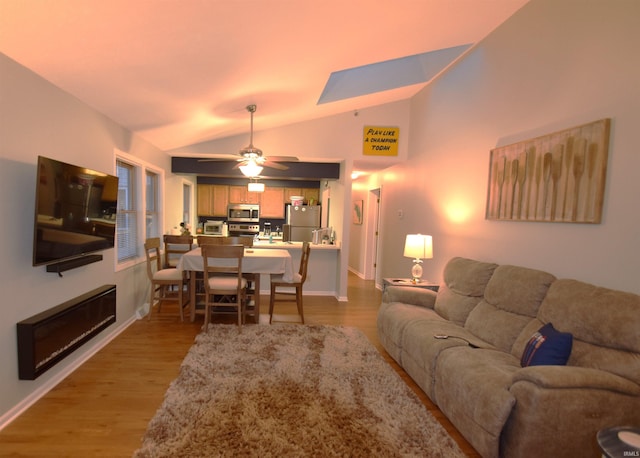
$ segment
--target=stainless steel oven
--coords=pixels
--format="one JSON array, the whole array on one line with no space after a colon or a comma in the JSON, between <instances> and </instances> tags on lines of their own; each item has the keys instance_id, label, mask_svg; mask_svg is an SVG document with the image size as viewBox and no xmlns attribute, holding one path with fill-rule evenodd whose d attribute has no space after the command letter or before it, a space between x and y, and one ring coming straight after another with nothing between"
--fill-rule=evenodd
<instances>
[{"instance_id":1,"label":"stainless steel oven","mask_svg":"<svg viewBox=\"0 0 640 458\"><path fill-rule=\"evenodd\" d=\"M227 211L227 221L230 223L252 223L259 224L259 204L229 204Z\"/></svg>"},{"instance_id":2,"label":"stainless steel oven","mask_svg":"<svg viewBox=\"0 0 640 458\"><path fill-rule=\"evenodd\" d=\"M241 223L230 223L229 226L228 236L243 236L254 237L259 234L259 224Z\"/></svg>"}]
</instances>

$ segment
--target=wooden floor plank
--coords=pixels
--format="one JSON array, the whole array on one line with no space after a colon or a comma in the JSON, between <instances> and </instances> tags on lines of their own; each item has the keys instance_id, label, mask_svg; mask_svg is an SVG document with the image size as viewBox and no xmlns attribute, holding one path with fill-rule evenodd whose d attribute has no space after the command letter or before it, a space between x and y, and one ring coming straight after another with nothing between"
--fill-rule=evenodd
<instances>
[{"instance_id":1,"label":"wooden floor plank","mask_svg":"<svg viewBox=\"0 0 640 458\"><path fill-rule=\"evenodd\" d=\"M140 445L142 436L149 422L161 404L168 386L177 375L180 364L200 330L202 317L194 323L180 321L176 310L168 304L150 320L138 320L4 429L0 433L0 455L15 457L129 457ZM465 454L471 457L480 457L413 381L389 356L380 345L376 330L376 314L381 301L381 292L376 289L372 281L365 281L350 273L349 280L348 302L339 302L333 297L311 296L305 298L305 320L307 324L322 324L352 326L361 329L403 379L418 395L425 406L459 444ZM295 305L276 305L274 318L290 319L295 312ZM220 317L216 321L229 322L230 317ZM263 296L262 303L268 303L268 297Z\"/></svg>"}]
</instances>

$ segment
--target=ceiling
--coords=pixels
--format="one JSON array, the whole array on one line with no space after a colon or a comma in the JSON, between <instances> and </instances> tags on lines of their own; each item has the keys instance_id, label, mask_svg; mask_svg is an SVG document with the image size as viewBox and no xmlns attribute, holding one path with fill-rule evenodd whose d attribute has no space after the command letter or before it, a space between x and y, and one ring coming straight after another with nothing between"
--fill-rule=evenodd
<instances>
[{"instance_id":1,"label":"ceiling","mask_svg":"<svg viewBox=\"0 0 640 458\"><path fill-rule=\"evenodd\" d=\"M442 56L443 50L477 43L529 0L325 0L67 0L0 0L0 51L147 140L162 151L248 132L249 121L246 105L256 104L255 123L256 131L409 98L424 86L424 82L405 78L401 80L375 81L376 75L387 77L395 72L375 72L377 63L404 62L412 55ZM331 75L357 74L371 90L344 90L318 105ZM459 52L425 77L430 78L457 56ZM351 69L365 74L344 72Z\"/></svg>"}]
</instances>

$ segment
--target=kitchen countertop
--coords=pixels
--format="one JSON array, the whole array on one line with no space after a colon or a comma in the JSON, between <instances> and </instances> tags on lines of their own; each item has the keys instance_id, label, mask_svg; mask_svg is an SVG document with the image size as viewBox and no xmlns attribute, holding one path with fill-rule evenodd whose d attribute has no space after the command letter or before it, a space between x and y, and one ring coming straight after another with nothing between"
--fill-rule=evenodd
<instances>
[{"instance_id":1,"label":"kitchen countertop","mask_svg":"<svg viewBox=\"0 0 640 458\"><path fill-rule=\"evenodd\" d=\"M271 243L267 240L259 240L258 242L254 242L254 247L259 248L273 248L286 249L288 248L301 249L303 242L284 242L280 240L275 240ZM317 244L318 245L311 244L311 250L340 250L340 244L333 245L329 245Z\"/></svg>"}]
</instances>

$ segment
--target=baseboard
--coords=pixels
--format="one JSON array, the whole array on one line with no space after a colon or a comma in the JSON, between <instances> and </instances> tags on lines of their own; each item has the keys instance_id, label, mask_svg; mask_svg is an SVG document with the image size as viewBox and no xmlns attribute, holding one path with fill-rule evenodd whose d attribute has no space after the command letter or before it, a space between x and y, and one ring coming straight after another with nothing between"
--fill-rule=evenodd
<instances>
[{"instance_id":1,"label":"baseboard","mask_svg":"<svg viewBox=\"0 0 640 458\"><path fill-rule=\"evenodd\" d=\"M115 329L88 351L58 374L54 376L0 417L0 431L8 425L69 375L88 360L120 334L134 322L137 320L136 316L132 316L121 325Z\"/></svg>"},{"instance_id":2,"label":"baseboard","mask_svg":"<svg viewBox=\"0 0 640 458\"><path fill-rule=\"evenodd\" d=\"M336 297L337 292L335 291L317 290L318 291L308 290L303 288L303 292L304 296L331 296ZM270 290L264 290L260 289L260 295L263 296L270 296ZM293 288L290 289L293 291Z\"/></svg>"},{"instance_id":3,"label":"baseboard","mask_svg":"<svg viewBox=\"0 0 640 458\"><path fill-rule=\"evenodd\" d=\"M364 280L366 280L365 275L364 273L358 271L351 267L348 267L348 271L352 273L360 278Z\"/></svg>"}]
</instances>

